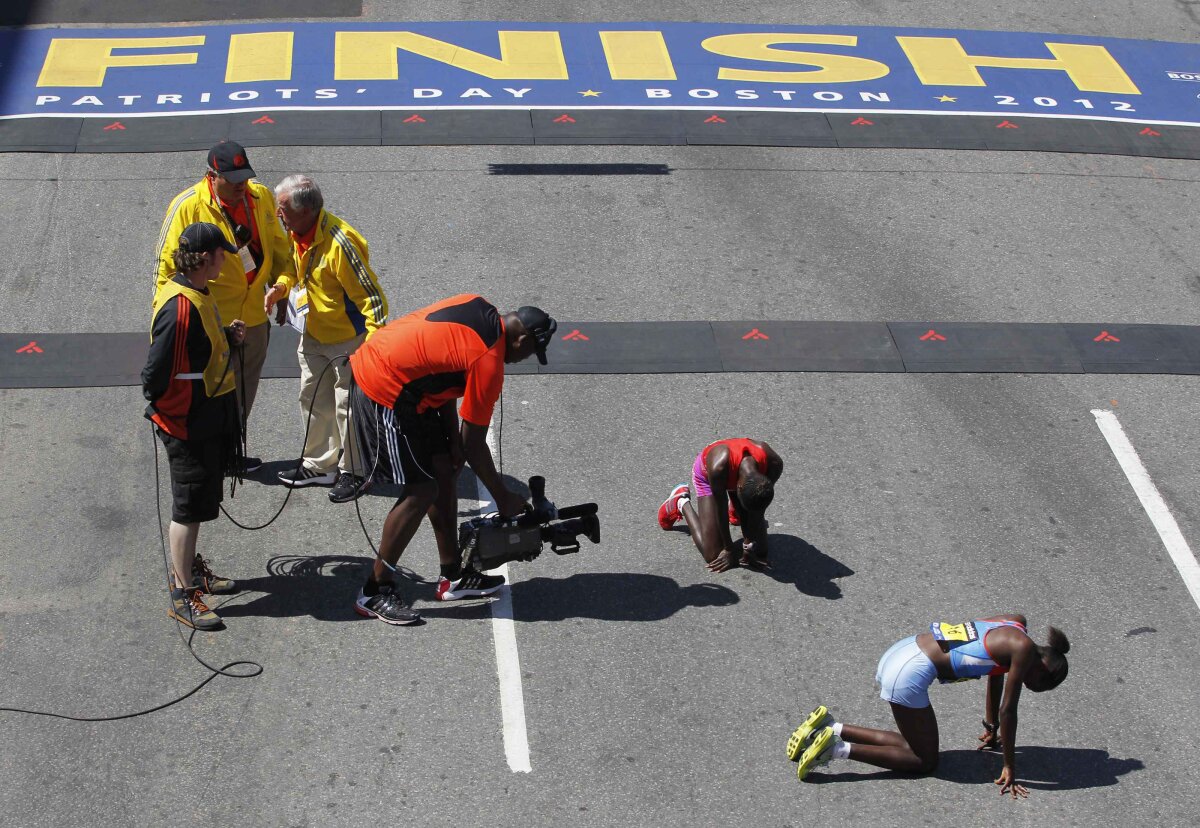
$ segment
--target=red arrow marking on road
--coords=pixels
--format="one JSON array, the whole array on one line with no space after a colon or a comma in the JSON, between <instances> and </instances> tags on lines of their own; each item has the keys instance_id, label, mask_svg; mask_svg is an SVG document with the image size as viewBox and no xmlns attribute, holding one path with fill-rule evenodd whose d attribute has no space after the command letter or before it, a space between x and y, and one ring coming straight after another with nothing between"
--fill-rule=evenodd
<instances>
[{"instance_id":1,"label":"red arrow marking on road","mask_svg":"<svg viewBox=\"0 0 1200 828\"><path fill-rule=\"evenodd\" d=\"M761 331L757 328L753 328L750 332L742 336L742 340L768 340L769 336Z\"/></svg>"},{"instance_id":2,"label":"red arrow marking on road","mask_svg":"<svg viewBox=\"0 0 1200 828\"><path fill-rule=\"evenodd\" d=\"M853 122L852 120L851 125L858 126L870 125L874 125L874 122L861 117L857 117Z\"/></svg>"},{"instance_id":3,"label":"red arrow marking on road","mask_svg":"<svg viewBox=\"0 0 1200 828\"><path fill-rule=\"evenodd\" d=\"M574 123L576 122L574 118L567 114L563 114L552 120L556 123Z\"/></svg>"},{"instance_id":4,"label":"red arrow marking on road","mask_svg":"<svg viewBox=\"0 0 1200 828\"><path fill-rule=\"evenodd\" d=\"M274 120L267 115L264 115L252 121L252 124L258 125L259 124L275 124Z\"/></svg>"},{"instance_id":5,"label":"red arrow marking on road","mask_svg":"<svg viewBox=\"0 0 1200 828\"><path fill-rule=\"evenodd\" d=\"M1139 135L1144 136L1157 137L1161 137L1161 132L1156 131L1149 127L1147 127L1139 132Z\"/></svg>"},{"instance_id":6,"label":"red arrow marking on road","mask_svg":"<svg viewBox=\"0 0 1200 828\"><path fill-rule=\"evenodd\" d=\"M930 329L923 335L918 338L922 341L945 341L946 337L938 333L934 330Z\"/></svg>"},{"instance_id":7,"label":"red arrow marking on road","mask_svg":"<svg viewBox=\"0 0 1200 828\"><path fill-rule=\"evenodd\" d=\"M589 337L585 335L577 329L575 329L561 338L565 341L589 341Z\"/></svg>"},{"instance_id":8,"label":"red arrow marking on road","mask_svg":"<svg viewBox=\"0 0 1200 828\"><path fill-rule=\"evenodd\" d=\"M1118 342L1121 340L1103 329L1098 336L1094 337L1093 341L1100 342Z\"/></svg>"},{"instance_id":9,"label":"red arrow marking on road","mask_svg":"<svg viewBox=\"0 0 1200 828\"><path fill-rule=\"evenodd\" d=\"M404 119L402 123L426 123L426 119L418 114L414 114Z\"/></svg>"},{"instance_id":10,"label":"red arrow marking on road","mask_svg":"<svg viewBox=\"0 0 1200 828\"><path fill-rule=\"evenodd\" d=\"M22 347L16 350L16 353L44 353L43 349L39 347L35 341L31 341L28 345Z\"/></svg>"},{"instance_id":11,"label":"red arrow marking on road","mask_svg":"<svg viewBox=\"0 0 1200 828\"><path fill-rule=\"evenodd\" d=\"M717 115L713 114L709 118L705 119L704 123L726 123L726 120Z\"/></svg>"},{"instance_id":12,"label":"red arrow marking on road","mask_svg":"<svg viewBox=\"0 0 1200 828\"><path fill-rule=\"evenodd\" d=\"M997 124L996 128L1019 129L1019 126L1007 120L1005 120Z\"/></svg>"},{"instance_id":13,"label":"red arrow marking on road","mask_svg":"<svg viewBox=\"0 0 1200 828\"><path fill-rule=\"evenodd\" d=\"M127 128L117 120L111 124L104 127L103 128L104 131L118 130L124 130Z\"/></svg>"}]
</instances>

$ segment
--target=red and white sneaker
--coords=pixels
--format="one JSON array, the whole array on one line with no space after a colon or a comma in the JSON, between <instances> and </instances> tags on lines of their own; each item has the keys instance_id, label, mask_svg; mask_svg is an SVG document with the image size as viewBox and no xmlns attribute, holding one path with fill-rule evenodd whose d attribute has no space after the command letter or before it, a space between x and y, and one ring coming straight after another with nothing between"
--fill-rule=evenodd
<instances>
[{"instance_id":1,"label":"red and white sneaker","mask_svg":"<svg viewBox=\"0 0 1200 828\"><path fill-rule=\"evenodd\" d=\"M497 575L488 575L472 568L467 568L462 570L459 578L452 581L444 577L440 577L436 591L436 599L440 601L450 601L490 596L500 590L505 584L504 577Z\"/></svg>"},{"instance_id":2,"label":"red and white sneaker","mask_svg":"<svg viewBox=\"0 0 1200 828\"><path fill-rule=\"evenodd\" d=\"M680 498L688 494L688 488L686 484L679 484L671 493L658 509L658 521L662 529L669 530L683 518L677 504Z\"/></svg>"},{"instance_id":3,"label":"red and white sneaker","mask_svg":"<svg viewBox=\"0 0 1200 828\"><path fill-rule=\"evenodd\" d=\"M740 519L731 500L728 505L728 514L729 524L732 526L740 526Z\"/></svg>"}]
</instances>

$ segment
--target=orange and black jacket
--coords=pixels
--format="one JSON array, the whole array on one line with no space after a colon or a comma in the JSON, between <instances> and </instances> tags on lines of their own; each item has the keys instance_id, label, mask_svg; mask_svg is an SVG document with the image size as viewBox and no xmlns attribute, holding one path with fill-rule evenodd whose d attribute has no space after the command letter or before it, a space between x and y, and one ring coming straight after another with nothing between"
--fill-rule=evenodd
<instances>
[{"instance_id":1,"label":"orange and black jacket","mask_svg":"<svg viewBox=\"0 0 1200 828\"><path fill-rule=\"evenodd\" d=\"M238 433L239 417L230 360L230 346L213 298L207 291L196 291L182 275L163 283L156 294L151 344L142 376L143 393L149 404L144 415L171 436L184 440L195 440Z\"/></svg>"}]
</instances>

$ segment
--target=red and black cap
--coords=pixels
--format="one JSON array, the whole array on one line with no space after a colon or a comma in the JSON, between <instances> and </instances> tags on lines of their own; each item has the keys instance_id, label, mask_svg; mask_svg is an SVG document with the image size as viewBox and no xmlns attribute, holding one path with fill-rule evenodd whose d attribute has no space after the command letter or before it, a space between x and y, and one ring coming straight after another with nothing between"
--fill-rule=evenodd
<instances>
[{"instance_id":1,"label":"red and black cap","mask_svg":"<svg viewBox=\"0 0 1200 828\"><path fill-rule=\"evenodd\" d=\"M212 147L208 154L208 167L232 183L238 183L248 180L256 175L250 165L244 148L239 144L233 141L223 140Z\"/></svg>"}]
</instances>

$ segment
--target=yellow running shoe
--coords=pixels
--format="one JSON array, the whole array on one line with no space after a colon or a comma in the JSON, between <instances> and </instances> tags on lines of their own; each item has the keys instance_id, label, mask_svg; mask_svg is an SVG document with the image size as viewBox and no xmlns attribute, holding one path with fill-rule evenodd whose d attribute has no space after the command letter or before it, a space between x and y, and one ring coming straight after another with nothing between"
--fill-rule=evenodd
<instances>
[{"instance_id":1,"label":"yellow running shoe","mask_svg":"<svg viewBox=\"0 0 1200 828\"><path fill-rule=\"evenodd\" d=\"M799 780L804 780L810 771L815 767L826 764L832 759L834 746L840 741L833 732L832 727L825 727L816 733L808 747L804 751L798 762L797 776Z\"/></svg>"},{"instance_id":2,"label":"yellow running shoe","mask_svg":"<svg viewBox=\"0 0 1200 828\"><path fill-rule=\"evenodd\" d=\"M787 756L790 761L797 761L815 731L833 723L833 718L824 705L817 707L809 716L793 733L787 741Z\"/></svg>"}]
</instances>

